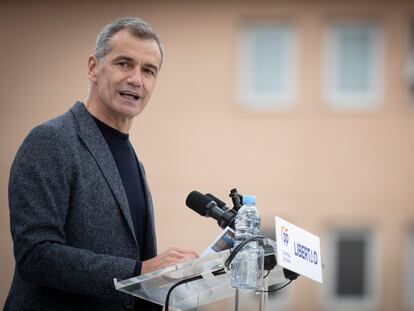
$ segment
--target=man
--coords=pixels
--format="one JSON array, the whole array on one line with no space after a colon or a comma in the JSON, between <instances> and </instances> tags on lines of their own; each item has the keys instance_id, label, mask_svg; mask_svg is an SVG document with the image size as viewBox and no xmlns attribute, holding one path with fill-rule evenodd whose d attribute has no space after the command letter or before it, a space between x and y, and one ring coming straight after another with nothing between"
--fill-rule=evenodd
<instances>
[{"instance_id":1,"label":"man","mask_svg":"<svg viewBox=\"0 0 414 311\"><path fill-rule=\"evenodd\" d=\"M143 168L129 142L128 135L133 119L147 106L160 70L163 56L162 47L157 36L145 22L136 18L121 18L104 27L98 36L94 53L88 60L89 94L84 103L77 102L68 112L33 129L21 146L12 165L9 186L9 200L11 227L16 265L12 286L5 304L5 310L123 310L127 309L144 310L156 309L156 306L114 290L113 277L124 279L197 257L194 251L173 247L157 256L152 203Z\"/></svg>"}]
</instances>

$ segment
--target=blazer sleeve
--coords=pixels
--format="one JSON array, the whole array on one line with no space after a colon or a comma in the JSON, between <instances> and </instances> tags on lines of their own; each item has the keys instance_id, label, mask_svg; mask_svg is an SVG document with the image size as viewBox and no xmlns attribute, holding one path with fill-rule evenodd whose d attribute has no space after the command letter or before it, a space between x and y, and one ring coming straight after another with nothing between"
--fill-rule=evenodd
<instances>
[{"instance_id":1,"label":"blazer sleeve","mask_svg":"<svg viewBox=\"0 0 414 311\"><path fill-rule=\"evenodd\" d=\"M95 253L89 250L72 247L66 244L65 229L65 220L69 212L72 174L71 163L71 155L73 151L63 139L57 130L51 126L43 125L34 129L25 140L19 150L12 165L9 183L9 201L11 228L17 270L23 278L35 284L75 293L102 297L103 289L111 289L113 295L104 295L109 298L119 293L114 290L113 277L126 278L133 276L136 263L134 259Z\"/></svg>"}]
</instances>

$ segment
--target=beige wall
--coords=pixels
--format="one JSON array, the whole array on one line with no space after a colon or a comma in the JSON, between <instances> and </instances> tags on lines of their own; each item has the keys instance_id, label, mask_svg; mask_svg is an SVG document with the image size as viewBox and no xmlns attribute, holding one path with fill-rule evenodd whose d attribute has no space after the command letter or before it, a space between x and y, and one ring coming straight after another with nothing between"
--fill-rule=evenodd
<instances>
[{"instance_id":1,"label":"beige wall","mask_svg":"<svg viewBox=\"0 0 414 311\"><path fill-rule=\"evenodd\" d=\"M87 91L86 62L100 27L114 18L127 15L139 16L151 23L161 36L166 50L166 57L158 84L149 107L135 122L131 134L132 141L146 168L155 201L158 239L160 251L172 244L179 244L202 251L220 230L213 221L202 219L185 207L184 200L191 190L211 192L225 200L231 187L237 187L241 193L257 194L264 227L273 228L273 216L279 215L323 237L330 226L371 226L377 231L380 244L381 285L380 310L402 310L402 241L408 227L414 224L413 157L414 112L408 101L402 73L407 21L414 8L410 1L257 1L253 6L251 1L210 2L178 1L119 1L93 5L81 2L64 6L51 2L33 2L2 5L0 12L1 71L0 80L0 192L1 196L0 221L1 238L0 261L0 306L4 303L10 284L14 267L7 206L7 183L10 165L19 145L33 126L65 111L77 100L85 98ZM327 21L338 16L369 16L378 19L384 27L386 39L386 78L385 99L380 108L372 112L358 113L340 113L328 109L321 96L321 35ZM297 25L300 35L300 91L295 108L288 113L254 113L243 110L236 100L237 35L243 22L254 18L289 18ZM319 308L320 287L303 278L295 283L294 293L302 298L292 303L295 310L314 310Z\"/></svg>"}]
</instances>

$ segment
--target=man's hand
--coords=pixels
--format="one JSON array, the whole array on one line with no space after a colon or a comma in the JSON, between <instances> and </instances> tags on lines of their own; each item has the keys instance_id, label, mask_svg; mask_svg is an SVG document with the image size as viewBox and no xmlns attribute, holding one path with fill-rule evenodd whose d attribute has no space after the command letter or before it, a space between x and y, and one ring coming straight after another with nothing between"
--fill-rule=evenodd
<instances>
[{"instance_id":1,"label":"man's hand","mask_svg":"<svg viewBox=\"0 0 414 311\"><path fill-rule=\"evenodd\" d=\"M192 250L188 250L180 248L176 246L173 246L157 256L151 259L142 262L141 273L142 274L148 273L168 266L173 265L177 263L198 258L198 256L196 252Z\"/></svg>"}]
</instances>

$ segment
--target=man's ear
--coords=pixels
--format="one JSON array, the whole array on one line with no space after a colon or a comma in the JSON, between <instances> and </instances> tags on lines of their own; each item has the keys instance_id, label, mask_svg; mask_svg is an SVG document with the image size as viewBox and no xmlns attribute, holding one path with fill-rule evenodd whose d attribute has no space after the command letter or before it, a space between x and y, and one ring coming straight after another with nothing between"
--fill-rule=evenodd
<instances>
[{"instance_id":1,"label":"man's ear","mask_svg":"<svg viewBox=\"0 0 414 311\"><path fill-rule=\"evenodd\" d=\"M91 81L96 81L96 76L98 65L98 60L95 55L90 55L88 59L88 76Z\"/></svg>"}]
</instances>

